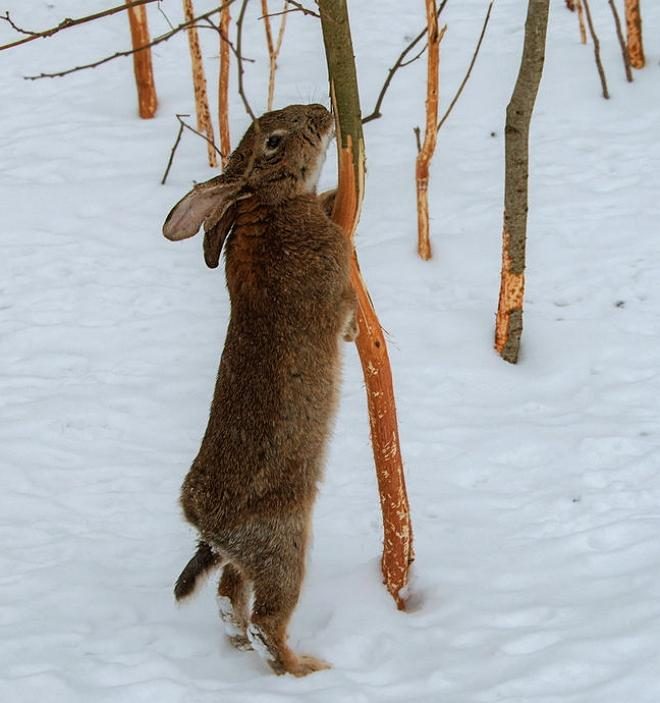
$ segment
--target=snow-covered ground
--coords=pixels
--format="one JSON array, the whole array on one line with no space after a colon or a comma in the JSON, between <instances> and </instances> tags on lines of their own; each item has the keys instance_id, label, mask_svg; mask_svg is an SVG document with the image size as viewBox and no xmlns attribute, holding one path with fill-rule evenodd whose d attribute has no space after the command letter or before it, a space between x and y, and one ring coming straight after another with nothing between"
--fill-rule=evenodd
<instances>
[{"instance_id":1,"label":"snow-covered ground","mask_svg":"<svg viewBox=\"0 0 660 703\"><path fill-rule=\"evenodd\" d=\"M613 99L602 100L590 46L580 46L576 17L552 1L546 66L533 125L526 312L522 356L515 368L501 361L491 348L498 289L503 187L503 118L519 63L526 2L497 0L481 55L464 96L440 135L430 183L434 261L425 264L415 257L414 126L423 122L424 61L418 61L396 76L381 119L367 126L368 191L358 237L362 268L389 339L416 540L409 613L396 611L378 576L381 528L361 376L355 351L347 345L342 401L314 523L315 537L305 589L290 629L293 646L331 661L335 668L300 680L274 677L255 655L235 651L223 640L211 585L187 607L176 608L170 586L192 551L194 537L178 512L178 490L204 429L228 312L223 274L205 267L198 238L173 245L159 235L163 217L193 181L210 177L202 142L186 134L166 187L159 184L176 131L175 112L193 112L187 47L183 35L153 50L160 105L156 120L137 120L131 62L123 59L61 80L22 81L22 75L77 65L127 46L127 21L122 15L2 54L0 155L0 478L0 700L15 703L153 702L468 703L657 703L660 699L660 428L660 3L643 2L648 67L626 85L608 3L592 2ZM423 2L354 2L350 5L364 110L370 111L389 65L423 23ZM327 99L325 68L317 20L293 14L289 17L276 91L277 105ZM445 106L462 77L487 8L485 0L450 0L443 16L449 27L442 46L442 99ZM88 2L7 0L3 5L22 26L41 27L109 5L107 0ZM254 2L246 26L247 81L255 111L263 110L266 91L263 32ZM202 33L210 80L216 72L216 38L211 31ZM248 121L233 91L232 129L237 140ZM150 7L152 34L167 30L166 18ZM162 7L176 23L181 4L169 1ZM333 183L334 158L328 158L322 185Z\"/></svg>"}]
</instances>

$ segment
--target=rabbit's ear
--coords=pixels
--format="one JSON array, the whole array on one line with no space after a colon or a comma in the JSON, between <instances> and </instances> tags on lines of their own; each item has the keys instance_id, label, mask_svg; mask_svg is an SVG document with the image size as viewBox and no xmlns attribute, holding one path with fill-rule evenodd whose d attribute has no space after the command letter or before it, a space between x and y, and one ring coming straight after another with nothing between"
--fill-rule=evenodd
<instances>
[{"instance_id":1,"label":"rabbit's ear","mask_svg":"<svg viewBox=\"0 0 660 703\"><path fill-rule=\"evenodd\" d=\"M232 204L227 208L216 223L209 229L205 229L204 241L203 242L204 258L206 263L209 268L216 268L219 263L219 259L223 244L233 224L236 213L236 207Z\"/></svg>"},{"instance_id":2,"label":"rabbit's ear","mask_svg":"<svg viewBox=\"0 0 660 703\"><path fill-rule=\"evenodd\" d=\"M206 230L210 232L223 217L228 208L237 200L246 196L239 196L240 184L228 182L221 175L203 183L198 184L172 208L163 225L163 234L168 240L177 241L191 237L196 234L203 222Z\"/></svg>"}]
</instances>

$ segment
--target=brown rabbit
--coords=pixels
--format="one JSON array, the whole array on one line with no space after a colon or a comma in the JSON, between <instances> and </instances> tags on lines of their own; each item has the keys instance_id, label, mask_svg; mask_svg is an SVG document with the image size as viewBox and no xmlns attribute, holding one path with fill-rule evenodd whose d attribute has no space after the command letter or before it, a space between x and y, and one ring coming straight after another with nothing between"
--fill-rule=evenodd
<instances>
[{"instance_id":1,"label":"brown rabbit","mask_svg":"<svg viewBox=\"0 0 660 703\"><path fill-rule=\"evenodd\" d=\"M227 284L231 303L231 314L207 428L198 454L182 486L181 502L186 519L196 527L200 536L199 547L174 586L177 601L192 593L200 577L216 567L224 566L218 590L220 613L232 644L243 649L255 648L277 674L290 673L299 676L330 666L316 658L296 655L287 645L287 625L299 597L303 577L312 510L338 394L341 337L349 341L356 337L355 298L349 279L350 244L326 213L334 196L316 196L316 184L334 124L330 114L322 105L294 105L263 115L246 132L222 175L196 186L170 211L162 231L172 241L192 237L204 223L204 252L207 265L216 268L225 239Z\"/></svg>"}]
</instances>

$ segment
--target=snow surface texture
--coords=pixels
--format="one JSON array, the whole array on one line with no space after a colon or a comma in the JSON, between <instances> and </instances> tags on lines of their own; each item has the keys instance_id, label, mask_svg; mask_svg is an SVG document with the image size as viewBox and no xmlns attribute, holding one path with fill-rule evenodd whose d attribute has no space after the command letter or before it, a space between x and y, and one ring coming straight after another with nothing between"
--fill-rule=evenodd
<instances>
[{"instance_id":1,"label":"snow surface texture","mask_svg":"<svg viewBox=\"0 0 660 703\"><path fill-rule=\"evenodd\" d=\"M362 268L389 339L416 540L409 613L397 612L378 578L381 526L361 375L355 351L347 344L342 402L314 521L315 536L305 587L290 629L294 649L330 660L335 668L301 679L274 676L256 654L238 652L225 642L211 583L186 607L176 608L171 586L194 549L194 536L179 514L178 490L204 429L228 312L223 273L205 269L199 237L172 245L159 234L163 218L194 181L210 178L202 142L186 133L166 187L159 184L177 129L174 113L193 113L188 52L183 35L153 51L160 106L156 120L137 120L131 62L125 59L60 80L22 81L22 75L76 65L126 47L127 21L122 15L2 54L0 149L0 353L0 700L14 703L175 702L446 703L657 703L660 699L660 447L658 411L660 392L660 43L660 2L643 3L648 67L626 85L607 3L592 3L613 100L601 99L591 46L580 46L576 17L553 0L546 65L532 130L531 190L524 346L518 367L503 363L491 348L500 268L504 113L517 72L526 2L497 0L483 51L464 96L441 133L430 179L434 261L422 263L415 254L414 125L423 124L424 61L418 61L395 78L380 120L366 126L369 177L358 242ZM350 3L364 109L370 111L389 64L423 23L423 3ZM277 105L326 99L326 74L316 19L290 15L276 86ZM463 0L446 5L441 94L445 107L465 72L487 3ZM4 2L19 24L41 28L109 4L106 0L33 2ZM264 110L267 68L256 2L246 23L247 82L255 111ZM202 31L214 106L216 36ZM249 123L233 90L232 128L235 141ZM167 31L164 17L150 8L152 34ZM333 184L332 154L320 185ZM180 3L162 3L176 23Z\"/></svg>"}]
</instances>

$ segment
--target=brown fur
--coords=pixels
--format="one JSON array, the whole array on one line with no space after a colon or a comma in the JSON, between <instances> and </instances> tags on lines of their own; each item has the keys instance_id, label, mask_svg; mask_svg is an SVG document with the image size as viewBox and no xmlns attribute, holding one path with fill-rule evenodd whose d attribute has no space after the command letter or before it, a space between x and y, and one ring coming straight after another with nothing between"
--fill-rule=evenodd
<instances>
[{"instance_id":1,"label":"brown fur","mask_svg":"<svg viewBox=\"0 0 660 703\"><path fill-rule=\"evenodd\" d=\"M287 625L300 594L312 511L337 398L340 367L339 338L355 338L355 297L349 282L349 243L323 209L331 202L325 194L323 205L315 193L315 178L309 176L319 170L333 121L321 105L293 106L264 115L246 133L223 175L197 187L175 206L164 225L164 234L173 240L193 235L203 221L206 231L205 254L209 265L215 265L226 236L226 276L231 304L231 314L207 428L199 452L182 486L181 502L186 519L197 528L202 542L179 578L175 591L177 599L192 593L197 578L221 563L226 563L219 587L221 611L233 643L242 649L253 645L277 673L305 674L329 666L314 658L297 656L287 645ZM275 155L264 146L270 135L285 133ZM251 613L248 607L250 592L254 598Z\"/></svg>"}]
</instances>

